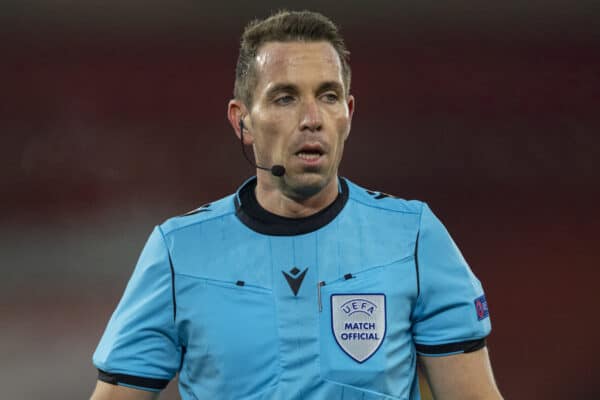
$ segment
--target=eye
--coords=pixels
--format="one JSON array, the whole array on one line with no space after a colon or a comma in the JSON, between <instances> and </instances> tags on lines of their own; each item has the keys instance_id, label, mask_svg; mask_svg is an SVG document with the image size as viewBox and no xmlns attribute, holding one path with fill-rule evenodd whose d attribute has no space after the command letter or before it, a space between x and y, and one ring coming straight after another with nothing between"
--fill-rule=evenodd
<instances>
[{"instance_id":1,"label":"eye","mask_svg":"<svg viewBox=\"0 0 600 400\"><path fill-rule=\"evenodd\" d=\"M283 95L279 97L277 97L274 101L275 103L279 105L287 105L293 102L294 101L294 97L290 95Z\"/></svg>"},{"instance_id":2,"label":"eye","mask_svg":"<svg viewBox=\"0 0 600 400\"><path fill-rule=\"evenodd\" d=\"M339 97L336 93L333 93L329 92L331 93L325 93L322 97L325 102L332 104L336 103L338 101Z\"/></svg>"}]
</instances>

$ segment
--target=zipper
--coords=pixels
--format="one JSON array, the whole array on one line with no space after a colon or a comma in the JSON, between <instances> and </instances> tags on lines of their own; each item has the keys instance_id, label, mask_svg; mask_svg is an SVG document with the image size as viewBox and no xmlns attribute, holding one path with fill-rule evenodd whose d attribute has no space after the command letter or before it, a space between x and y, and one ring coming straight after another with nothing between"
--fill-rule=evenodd
<instances>
[{"instance_id":1,"label":"zipper","mask_svg":"<svg viewBox=\"0 0 600 400\"><path fill-rule=\"evenodd\" d=\"M321 288L326 285L325 281L321 281L317 283L318 301L318 306L319 312L322 312L322 301Z\"/></svg>"}]
</instances>

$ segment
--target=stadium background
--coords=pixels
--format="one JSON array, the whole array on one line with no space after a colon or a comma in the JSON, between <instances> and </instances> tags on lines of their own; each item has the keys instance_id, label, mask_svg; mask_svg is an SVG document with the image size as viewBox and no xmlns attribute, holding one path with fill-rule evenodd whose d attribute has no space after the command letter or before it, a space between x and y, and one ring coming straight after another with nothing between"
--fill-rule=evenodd
<instances>
[{"instance_id":1,"label":"stadium background","mask_svg":"<svg viewBox=\"0 0 600 400\"><path fill-rule=\"evenodd\" d=\"M600 3L593 1L509 1L491 5L464 1L302 2L302 8L319 9L340 23L350 49L357 109L341 172L361 185L407 198L425 199L444 221L476 273L485 282L494 328L489 344L497 381L507 399L600 399L596 341L600 338L598 312L599 187ZM155 224L233 191L251 172L225 119L226 102L231 95L239 33L247 20L286 5L280 2L100 1L62 2L3 0L0 6L0 152L2 192L0 221L1 281L0 385L5 399L83 399L90 394L97 376L89 358L121 293L145 239ZM173 383L163 398L176 399Z\"/></svg>"}]
</instances>

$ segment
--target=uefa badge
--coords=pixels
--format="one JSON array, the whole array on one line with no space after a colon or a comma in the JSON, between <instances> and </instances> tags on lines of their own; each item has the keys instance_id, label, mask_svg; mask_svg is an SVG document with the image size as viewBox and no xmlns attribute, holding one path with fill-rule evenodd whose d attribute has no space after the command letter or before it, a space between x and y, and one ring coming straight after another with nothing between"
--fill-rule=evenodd
<instances>
[{"instance_id":1,"label":"uefa badge","mask_svg":"<svg viewBox=\"0 0 600 400\"><path fill-rule=\"evenodd\" d=\"M386 331L385 294L331 294L332 329L336 341L343 351L356 361L362 363L372 356L381 347Z\"/></svg>"}]
</instances>

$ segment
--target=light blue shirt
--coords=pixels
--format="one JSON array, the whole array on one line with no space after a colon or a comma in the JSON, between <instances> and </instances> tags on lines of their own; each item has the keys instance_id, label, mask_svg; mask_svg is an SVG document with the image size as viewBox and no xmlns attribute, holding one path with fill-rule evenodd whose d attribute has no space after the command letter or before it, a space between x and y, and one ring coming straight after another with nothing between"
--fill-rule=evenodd
<instances>
[{"instance_id":1,"label":"light blue shirt","mask_svg":"<svg viewBox=\"0 0 600 400\"><path fill-rule=\"evenodd\" d=\"M93 358L103 381L148 390L159 390L179 372L179 389L183 400L207 399L236 400L419 399L416 365L416 354L435 355L455 354L480 348L491 328L483 290L443 225L423 202L407 201L364 189L345 179L340 179L340 196L330 207L311 217L296 220L272 215L259 207L252 192L257 180L251 178L235 194L205 206L187 215L173 218L156 227L149 238L118 307L113 314Z\"/></svg>"}]
</instances>

